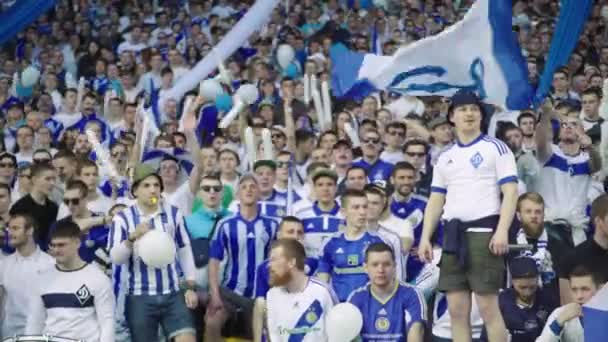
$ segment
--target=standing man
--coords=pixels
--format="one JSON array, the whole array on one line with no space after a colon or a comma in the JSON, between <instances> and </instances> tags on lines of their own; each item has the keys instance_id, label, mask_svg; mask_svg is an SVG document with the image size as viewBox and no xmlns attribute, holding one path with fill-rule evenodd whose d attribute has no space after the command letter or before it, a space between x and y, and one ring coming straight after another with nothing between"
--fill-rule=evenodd
<instances>
[{"instance_id":1,"label":"standing man","mask_svg":"<svg viewBox=\"0 0 608 342\"><path fill-rule=\"evenodd\" d=\"M45 335L74 338L80 340L106 342L115 342L114 317L114 299L110 279L96 266L87 263L80 258L78 252L81 244L80 229L74 222L64 221L56 227L51 236L51 248L56 260L56 267L50 269L33 280L37 287L36 294L32 299L25 331L27 335Z\"/></svg>"},{"instance_id":2,"label":"standing man","mask_svg":"<svg viewBox=\"0 0 608 342\"><path fill-rule=\"evenodd\" d=\"M342 197L342 212L345 218L346 224L345 230L336 234L325 244L318 268L318 277L326 282L331 282L332 287L337 294L341 302L345 302L351 292L367 283L369 279L364 269L365 251L370 244L378 242L383 242L379 236L367 230L367 221L368 201L365 192L356 190L347 190Z\"/></svg>"},{"instance_id":3,"label":"standing man","mask_svg":"<svg viewBox=\"0 0 608 342\"><path fill-rule=\"evenodd\" d=\"M29 194L25 195L13 205L10 211L11 214L24 213L32 215L34 219L37 228L35 231L35 240L43 250L47 250L47 239L50 226L56 219L58 211L58 205L49 199L55 186L56 176L56 172L50 164L41 163L43 164L36 164L31 167L31 172L32 188Z\"/></svg>"},{"instance_id":4,"label":"standing man","mask_svg":"<svg viewBox=\"0 0 608 342\"><path fill-rule=\"evenodd\" d=\"M237 311L244 315L242 322L238 322L242 329L239 333L250 340L252 336L251 326L256 286L256 268L267 258L270 242L275 238L277 227L277 222L270 218L262 216L258 210L259 192L259 186L256 177L250 173L240 177L238 190L239 210L235 215L225 219L219 223L211 243L209 266L209 286L210 300L205 317L205 341L220 341L222 328L229 318L236 316ZM220 263L225 263L224 272L220 274Z\"/></svg>"},{"instance_id":5,"label":"standing man","mask_svg":"<svg viewBox=\"0 0 608 342\"><path fill-rule=\"evenodd\" d=\"M157 341L159 325L163 327L165 336L178 342L195 342L195 331L189 309L194 309L199 302L195 289L195 269L189 237L181 212L175 207L159 199L163 188L162 180L150 165L142 164L135 168L132 190L136 203L119 212L113 221L113 226L110 233L109 246L112 264L129 264L127 275L129 286L125 305L126 317L134 342ZM173 238L178 249L176 261L163 268L156 268L146 265L138 254L133 251L140 238L153 229L163 230ZM186 290L182 292L178 275L180 269L184 274Z\"/></svg>"},{"instance_id":6,"label":"standing man","mask_svg":"<svg viewBox=\"0 0 608 342\"><path fill-rule=\"evenodd\" d=\"M268 311L268 328L270 340L274 342L300 341L309 342L328 342L325 324L326 315L337 302L336 296L327 284L308 276L305 270L305 263L306 257L304 248L297 240L289 239L281 239L274 243L271 250L269 268L271 285L275 286L267 294Z\"/></svg>"},{"instance_id":7,"label":"standing man","mask_svg":"<svg viewBox=\"0 0 608 342\"><path fill-rule=\"evenodd\" d=\"M431 196L426 207L423 230L418 254L421 259L430 263L433 259L433 249L431 238L443 213L443 218L448 221L444 228L444 240L438 289L447 292L448 308L452 321L453 338L457 341L471 341L470 315L471 305L471 292L474 293L491 342L505 342L507 338L505 325L498 306L498 291L504 284L504 255L507 251L508 233L515 212L517 200L517 174L514 156L505 144L481 133L482 103L476 94L460 90L452 98L448 117L455 124L456 143L441 155L434 170Z\"/></svg>"},{"instance_id":8,"label":"standing man","mask_svg":"<svg viewBox=\"0 0 608 342\"><path fill-rule=\"evenodd\" d=\"M423 342L424 327L426 316L426 306L424 298L420 292L414 287L401 282L395 278L396 271L395 254L390 246L384 243L374 243L369 246L365 253L365 269L370 279L369 283L351 293L347 300L361 311L363 318L363 325L361 336L363 342L369 342L381 340L394 341Z\"/></svg>"},{"instance_id":9,"label":"standing man","mask_svg":"<svg viewBox=\"0 0 608 342\"><path fill-rule=\"evenodd\" d=\"M36 244L34 239L35 223L33 218L26 214L17 214L11 216L7 224L8 239L10 247L15 249L14 253L7 256L0 261L0 286L5 307L0 307L0 312L4 312L0 339L24 334L29 305L34 295L33 281L40 273L53 267L55 262L52 257L42 251Z\"/></svg>"}]
</instances>

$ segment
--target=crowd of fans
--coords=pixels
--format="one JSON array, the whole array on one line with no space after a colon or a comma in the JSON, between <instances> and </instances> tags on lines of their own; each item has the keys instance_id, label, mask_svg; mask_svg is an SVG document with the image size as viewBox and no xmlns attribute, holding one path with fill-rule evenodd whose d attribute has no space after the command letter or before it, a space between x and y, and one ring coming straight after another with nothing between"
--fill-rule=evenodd
<instances>
[{"instance_id":1,"label":"crowd of fans","mask_svg":"<svg viewBox=\"0 0 608 342\"><path fill-rule=\"evenodd\" d=\"M438 260L424 264L417 255L428 197L432 191L433 171L439 155L456 143L450 118L450 98L405 96L390 92L377 92L361 100L332 98L332 129L320 131L314 104L305 102L303 74L329 81L333 61L328 57L333 36L326 25L338 26L353 50L390 55L399 48L436 34L461 19L473 0L373 0L283 1L268 16L268 22L224 63L232 79L217 78L228 95L246 83L258 87L259 99L223 130L205 120L206 113L215 113L219 121L231 105L192 90L180 98L159 99L207 55L254 3L246 0L57 0L52 9L35 20L0 48L0 216L1 228L0 285L4 288L1 337L55 332L27 314L42 284L36 277L54 264L72 265L63 259L62 239L73 237L73 222L79 229L78 258L106 273L112 299L112 334L116 341L153 341L159 334L181 342L188 333L206 341L219 341L223 337L238 336L259 341L266 328L264 299L269 288L267 262L271 242L277 238L300 240L306 249L306 272L330 283L340 302L357 300L350 295L369 280L362 257L335 261L330 254L341 248L341 234L363 234L367 244L387 243L393 253L395 278L414 287L431 309L419 308L419 327L429 341L450 341L452 336L445 294L436 291L439 272ZM535 341L551 320L549 314L562 305L561 326L580 316L580 308L608 279L608 198L605 194L608 157L608 7L608 1L597 0L570 62L554 74L551 96L539 110L510 111L484 103L483 133L504 142L515 156L520 196L508 243L531 246L527 250L508 253L508 278L499 297L500 310L513 341ZM530 84L537 85L544 66L559 8L558 0L513 0L513 28L528 64ZM169 226L176 243L178 263L161 270L148 269L133 255L132 246L154 226ZM280 44L289 44L295 51L294 67L280 68L275 53ZM474 302L471 320L474 341L486 339L482 318ZM356 232L357 214L352 204L363 194L366 199L363 232ZM33 87L23 87L24 71L32 66L41 72ZM562 340L579 341L582 325L562 331ZM95 334L63 337L107 341L102 325ZM143 307L132 298L170 294L157 304L148 299ZM274 153L271 159L262 142L265 130L269 129ZM432 239L435 249L442 248L442 225ZM150 313L154 304L172 309L157 317ZM246 146L246 127L252 127L255 147ZM0 1L6 11L15 1ZM142 132L143 121L154 127Z\"/></svg>"}]
</instances>

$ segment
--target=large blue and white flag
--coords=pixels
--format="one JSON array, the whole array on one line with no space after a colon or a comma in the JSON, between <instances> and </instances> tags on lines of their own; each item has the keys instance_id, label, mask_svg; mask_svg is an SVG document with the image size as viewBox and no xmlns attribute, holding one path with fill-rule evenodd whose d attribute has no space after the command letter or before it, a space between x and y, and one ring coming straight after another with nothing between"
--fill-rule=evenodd
<instances>
[{"instance_id":1,"label":"large blue and white flag","mask_svg":"<svg viewBox=\"0 0 608 342\"><path fill-rule=\"evenodd\" d=\"M534 90L528 81L527 65L512 29L512 2L505 0L477 0L463 19L439 34L400 48L391 56L380 56L373 54L362 54L351 51L341 44L334 45L330 51L332 62L332 83L334 95L343 98L360 98L376 90L386 90L416 96L428 96L432 95L451 96L458 90L465 89L477 92L484 101L511 110L530 108Z\"/></svg>"},{"instance_id":2,"label":"large blue and white flag","mask_svg":"<svg viewBox=\"0 0 608 342\"><path fill-rule=\"evenodd\" d=\"M596 293L592 299L588 303L583 306L583 320L585 341L606 341L608 334L608 285L604 285L602 289Z\"/></svg>"}]
</instances>

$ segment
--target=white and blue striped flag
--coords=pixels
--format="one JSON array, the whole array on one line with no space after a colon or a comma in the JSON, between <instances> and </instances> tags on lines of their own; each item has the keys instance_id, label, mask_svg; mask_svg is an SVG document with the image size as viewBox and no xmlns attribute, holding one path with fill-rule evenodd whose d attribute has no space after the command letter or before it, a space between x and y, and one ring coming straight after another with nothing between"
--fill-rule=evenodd
<instances>
[{"instance_id":1,"label":"white and blue striped flag","mask_svg":"<svg viewBox=\"0 0 608 342\"><path fill-rule=\"evenodd\" d=\"M351 51L342 44L335 44L330 51L332 62L332 83L334 95L341 98L354 98L359 99L374 91L385 90L416 96L428 96L432 95L451 96L458 90L465 89L477 92L484 101L511 110L530 108L534 90L528 81L527 65L512 29L512 2L505 0L496 1L486 0L477 0L463 19L439 34L400 48L391 56L381 56L373 54L362 54Z\"/></svg>"},{"instance_id":2,"label":"white and blue striped flag","mask_svg":"<svg viewBox=\"0 0 608 342\"><path fill-rule=\"evenodd\" d=\"M583 320L585 341L606 341L608 334L608 285L604 285L602 289L596 293L588 303L583 306Z\"/></svg>"}]
</instances>

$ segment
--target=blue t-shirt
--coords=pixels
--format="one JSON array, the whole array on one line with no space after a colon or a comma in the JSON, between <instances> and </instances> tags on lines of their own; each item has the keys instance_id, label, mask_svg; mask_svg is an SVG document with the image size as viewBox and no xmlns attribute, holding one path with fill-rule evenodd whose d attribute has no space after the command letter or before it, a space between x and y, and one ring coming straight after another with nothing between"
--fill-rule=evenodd
<instances>
[{"instance_id":1,"label":"blue t-shirt","mask_svg":"<svg viewBox=\"0 0 608 342\"><path fill-rule=\"evenodd\" d=\"M319 262L318 269L318 273L329 273L332 286L340 301L344 303L352 291L362 286L368 282L369 278L363 267L366 248L373 243L381 243L384 241L377 235L370 232L365 232L356 240L346 240L345 233L341 232L334 235L324 247L322 256Z\"/></svg>"},{"instance_id":2,"label":"blue t-shirt","mask_svg":"<svg viewBox=\"0 0 608 342\"><path fill-rule=\"evenodd\" d=\"M396 282L394 291L389 298L382 300L376 297L372 291L369 283L353 292L347 300L354 305L361 311L363 318L363 326L360 335L362 341L367 342L376 341L397 342L406 341L409 330L414 323L419 322L424 324L426 316L424 299L420 292L410 285Z\"/></svg>"}]
</instances>

